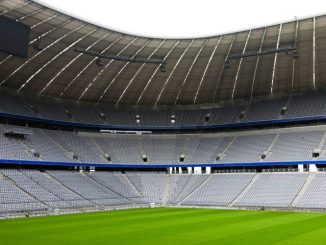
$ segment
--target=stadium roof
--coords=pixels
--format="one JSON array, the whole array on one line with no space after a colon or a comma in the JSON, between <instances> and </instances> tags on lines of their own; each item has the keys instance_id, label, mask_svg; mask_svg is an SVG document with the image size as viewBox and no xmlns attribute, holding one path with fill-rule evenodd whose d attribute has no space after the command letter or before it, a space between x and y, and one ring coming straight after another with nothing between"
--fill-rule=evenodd
<instances>
[{"instance_id":1,"label":"stadium roof","mask_svg":"<svg viewBox=\"0 0 326 245\"><path fill-rule=\"evenodd\" d=\"M267 26L283 22L292 21L296 18L300 19L318 15L320 11L326 9L326 1L318 0L307 1L287 0L273 0L273 4L268 4L268 12L265 4L261 4L261 0L251 0L247 1L239 0L228 1L194 0L167 0L160 2L149 0L121 0L117 1L97 0L88 1L72 0L37 0L39 3L82 20L113 30L124 33L146 37L159 38L199 38L213 36Z\"/></svg>"},{"instance_id":2,"label":"stadium roof","mask_svg":"<svg viewBox=\"0 0 326 245\"><path fill-rule=\"evenodd\" d=\"M103 102L112 104L151 105L199 104L246 98L257 96L290 92L324 85L326 81L326 15L240 32L206 38L184 39L159 39L128 35L100 27L74 18L41 5L33 1L19 0L2 0L0 4L0 14L17 20L32 27L28 59L20 58L0 53L0 82L1 86L25 92L54 97L96 102ZM139 57L150 58L163 57L166 62L165 72L161 72L160 64L146 64L102 59L98 63L96 57L73 51L76 46L100 53L128 57ZM297 50L299 58L293 60L293 47ZM225 63L226 57L239 57ZM289 48L288 52L275 52ZM258 56L257 53L270 53Z\"/></svg>"}]
</instances>

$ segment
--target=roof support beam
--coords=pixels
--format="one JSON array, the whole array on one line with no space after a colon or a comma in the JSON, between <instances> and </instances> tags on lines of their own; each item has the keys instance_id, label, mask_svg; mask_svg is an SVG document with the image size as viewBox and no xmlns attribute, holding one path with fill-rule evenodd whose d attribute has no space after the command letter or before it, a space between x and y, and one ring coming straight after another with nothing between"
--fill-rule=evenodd
<instances>
[{"instance_id":1,"label":"roof support beam","mask_svg":"<svg viewBox=\"0 0 326 245\"><path fill-rule=\"evenodd\" d=\"M313 86L315 89L316 85L316 17L314 17L313 20L313 67L312 76L313 76L312 78Z\"/></svg>"},{"instance_id":2,"label":"roof support beam","mask_svg":"<svg viewBox=\"0 0 326 245\"><path fill-rule=\"evenodd\" d=\"M216 52L217 48L219 45L223 37L224 36L220 36L211 54L207 63L204 71L200 80L198 88L197 88L193 102L193 104L195 104L198 97L199 93L200 90L205 77L207 73L207 71L214 56Z\"/></svg>"},{"instance_id":3,"label":"roof support beam","mask_svg":"<svg viewBox=\"0 0 326 245\"><path fill-rule=\"evenodd\" d=\"M234 95L238 79L239 74L241 67L241 63L242 65L243 58L241 58L238 66L234 82L231 98L232 100L234 99ZM247 37L243 50L242 54L244 54L246 51L247 46L251 33L251 29L248 33Z\"/></svg>"},{"instance_id":4,"label":"roof support beam","mask_svg":"<svg viewBox=\"0 0 326 245\"><path fill-rule=\"evenodd\" d=\"M253 98L253 93L256 77L258 67L260 59L260 56L257 56L255 67L252 83L250 95L251 99ZM265 26L264 30L260 44L259 50L259 54L262 50L263 45L265 38L267 29Z\"/></svg>"},{"instance_id":5,"label":"roof support beam","mask_svg":"<svg viewBox=\"0 0 326 245\"><path fill-rule=\"evenodd\" d=\"M16 19L17 22L29 17L33 15L43 11L44 9L45 8L40 8L42 9L39 9L35 11L23 16Z\"/></svg>"},{"instance_id":6,"label":"roof support beam","mask_svg":"<svg viewBox=\"0 0 326 245\"><path fill-rule=\"evenodd\" d=\"M116 103L116 106L118 106L118 105L122 99L124 95L127 91L130 86L134 80L144 67L145 67L146 63L143 63L141 66L136 72L130 80L125 88L119 97ZM161 46L165 43L166 39L164 39L151 53L148 58L149 59L154 55Z\"/></svg>"},{"instance_id":7,"label":"roof support beam","mask_svg":"<svg viewBox=\"0 0 326 245\"><path fill-rule=\"evenodd\" d=\"M105 89L100 96L97 102L98 103L100 102L110 88L115 82L116 80L119 76L131 62L132 61L128 61L119 71L109 83ZM132 59L134 59L146 46L147 45L152 41L150 40L149 40L143 44L134 54L131 58Z\"/></svg>"},{"instance_id":8,"label":"roof support beam","mask_svg":"<svg viewBox=\"0 0 326 245\"><path fill-rule=\"evenodd\" d=\"M149 58L133 56L133 57L122 56L118 56L110 54L102 54L96 51L84 49L79 47L75 47L74 51L88 55L94 56L98 58L115 60L119 61L123 61L127 62L136 63L156 64L166 65L166 61L162 59L158 58Z\"/></svg>"},{"instance_id":9,"label":"roof support beam","mask_svg":"<svg viewBox=\"0 0 326 245\"><path fill-rule=\"evenodd\" d=\"M191 73L193 67L202 51L204 47L207 42L207 41L206 39L203 43L203 44L197 53L189 69L188 70L188 71L185 77L179 90L176 98L174 104L178 104L177 103L181 94L183 88L190 74L190 71Z\"/></svg>"},{"instance_id":10,"label":"roof support beam","mask_svg":"<svg viewBox=\"0 0 326 245\"><path fill-rule=\"evenodd\" d=\"M56 78L60 75L70 66L80 57L84 54L82 52L75 57L68 63L46 83L48 85L39 93L41 94L51 85ZM89 46L86 49L86 50L91 48L97 44L99 42L108 36L111 32L109 32L105 34L100 38L98 39Z\"/></svg>"},{"instance_id":11,"label":"roof support beam","mask_svg":"<svg viewBox=\"0 0 326 245\"><path fill-rule=\"evenodd\" d=\"M188 44L186 48L181 55L174 66L170 73L168 77L165 81L161 90L155 102L154 106L158 106L156 105L158 104L161 97L166 87L166 86L170 80L174 72L178 66L180 62L192 44L194 40L193 38L189 44Z\"/></svg>"},{"instance_id":12,"label":"roof support beam","mask_svg":"<svg viewBox=\"0 0 326 245\"><path fill-rule=\"evenodd\" d=\"M227 63L231 60L250 57L263 56L263 55L280 53L293 51L294 53L296 50L296 45L291 45L287 47L285 47L274 49L269 49L259 52L252 52L237 54L230 55L226 60L225 62Z\"/></svg>"},{"instance_id":13,"label":"roof support beam","mask_svg":"<svg viewBox=\"0 0 326 245\"><path fill-rule=\"evenodd\" d=\"M295 73L295 68L296 60L294 57L292 64L292 72L291 85L291 89L292 93L294 91L294 87ZM295 42L297 45L298 33L299 21L296 21L295 34Z\"/></svg>"},{"instance_id":14,"label":"roof support beam","mask_svg":"<svg viewBox=\"0 0 326 245\"><path fill-rule=\"evenodd\" d=\"M160 67L161 66L157 66L157 67L154 72L151 76L149 80L147 82L145 86L137 100L136 105L140 104L139 103L146 91L151 82L158 71ZM164 59L167 59L176 46L180 43L180 41L176 41L173 46L169 51L165 57Z\"/></svg>"},{"instance_id":15,"label":"roof support beam","mask_svg":"<svg viewBox=\"0 0 326 245\"><path fill-rule=\"evenodd\" d=\"M215 87L214 91L214 95L213 98L212 103L214 103L216 98L218 87L220 83L224 70L225 66L225 62L223 62L222 68L219 74L218 80ZM226 57L229 57L231 51L234 43L237 36L237 34L234 34L233 38L228 50Z\"/></svg>"},{"instance_id":16,"label":"roof support beam","mask_svg":"<svg viewBox=\"0 0 326 245\"><path fill-rule=\"evenodd\" d=\"M89 89L90 88L92 87L95 82L102 74L114 61L115 60L110 60L95 76L85 89L81 94L79 97L78 101L82 99ZM117 55L119 55L123 53L128 47L138 39L138 37L135 37L134 39L130 41L127 45L123 47L123 49L119 51Z\"/></svg>"},{"instance_id":17,"label":"roof support beam","mask_svg":"<svg viewBox=\"0 0 326 245\"><path fill-rule=\"evenodd\" d=\"M35 27L40 25L56 17L60 15L60 13L59 13L57 14L56 14L45 19L33 25L31 28L35 28Z\"/></svg>"},{"instance_id":18,"label":"roof support beam","mask_svg":"<svg viewBox=\"0 0 326 245\"><path fill-rule=\"evenodd\" d=\"M26 1L25 3L21 4L10 9L6 10L1 13L0 12L0 16L5 14L13 10L15 10L26 5L27 5L33 1Z\"/></svg>"},{"instance_id":19,"label":"roof support beam","mask_svg":"<svg viewBox=\"0 0 326 245\"><path fill-rule=\"evenodd\" d=\"M92 59L87 65L82 68L79 72L68 84L60 94L59 97L62 97L66 91L70 88L73 83L74 85L74 83L86 69L97 60L97 57L96 57ZM121 34L117 39L108 45L105 49L100 52L103 53L107 50L109 49L122 38Z\"/></svg>"},{"instance_id":20,"label":"roof support beam","mask_svg":"<svg viewBox=\"0 0 326 245\"><path fill-rule=\"evenodd\" d=\"M1 65L13 56L14 55L10 55L6 56L3 60L0 61L0 65Z\"/></svg>"},{"instance_id":21,"label":"roof support beam","mask_svg":"<svg viewBox=\"0 0 326 245\"><path fill-rule=\"evenodd\" d=\"M271 84L270 93L273 94L273 89L275 74L276 67L278 55L278 53L275 53L273 65L272 75ZM276 49L278 49L279 48L280 38L282 30L282 24L280 24L279 27L278 36L276 45Z\"/></svg>"},{"instance_id":22,"label":"roof support beam","mask_svg":"<svg viewBox=\"0 0 326 245\"><path fill-rule=\"evenodd\" d=\"M68 46L52 58L46 63L42 66L33 74L28 78L25 82L18 90L19 91L23 89L26 85L30 83L31 80L45 68L56 59L61 55L64 53L74 45L97 30L94 29L92 30L78 39L74 42ZM47 83L44 88L39 92L39 94L43 93L43 91L51 84Z\"/></svg>"}]
</instances>

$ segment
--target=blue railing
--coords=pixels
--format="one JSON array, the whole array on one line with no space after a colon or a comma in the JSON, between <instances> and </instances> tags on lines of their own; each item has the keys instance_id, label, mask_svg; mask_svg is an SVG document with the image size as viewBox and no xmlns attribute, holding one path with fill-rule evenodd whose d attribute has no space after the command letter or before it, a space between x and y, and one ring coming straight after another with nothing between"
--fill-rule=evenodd
<instances>
[{"instance_id":1,"label":"blue railing","mask_svg":"<svg viewBox=\"0 0 326 245\"><path fill-rule=\"evenodd\" d=\"M153 164L155 163L147 164L135 164L125 163L127 164L119 163L91 163L69 162L46 161L28 160L20 160L4 159L0 159L0 164L28 165L43 166L67 166L92 167L115 168L158 168L181 167L248 167L271 166L286 166L304 164L304 165L317 164L326 164L326 160L312 160L292 161L258 162L235 162L213 163L204 163L182 164Z\"/></svg>"}]
</instances>

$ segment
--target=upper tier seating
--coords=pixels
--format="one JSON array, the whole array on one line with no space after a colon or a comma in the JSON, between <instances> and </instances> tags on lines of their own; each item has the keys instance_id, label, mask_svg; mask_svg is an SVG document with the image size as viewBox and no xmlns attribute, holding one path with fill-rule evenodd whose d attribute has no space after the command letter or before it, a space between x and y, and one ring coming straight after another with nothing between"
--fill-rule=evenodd
<instances>
[{"instance_id":1,"label":"upper tier seating","mask_svg":"<svg viewBox=\"0 0 326 245\"><path fill-rule=\"evenodd\" d=\"M0 112L11 114L68 122L75 122L102 125L120 125L143 126L177 126L198 125L223 124L277 119L326 115L326 92L322 90L317 91L309 91L300 95L294 95L287 97L272 98L236 103L232 105L219 105L215 107L199 109L197 108L156 108L148 109L140 107L138 108L115 108L111 106L100 104L95 105L90 104L56 100L57 101L38 98L23 97L22 95L12 94L6 91L0 91ZM286 108L283 115L280 114L283 108Z\"/></svg>"}]
</instances>

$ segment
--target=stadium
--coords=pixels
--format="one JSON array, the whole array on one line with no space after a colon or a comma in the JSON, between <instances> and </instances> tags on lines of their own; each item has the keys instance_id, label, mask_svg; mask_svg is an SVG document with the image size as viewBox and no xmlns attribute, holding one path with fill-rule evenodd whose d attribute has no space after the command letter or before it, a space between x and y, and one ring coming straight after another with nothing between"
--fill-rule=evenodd
<instances>
[{"instance_id":1,"label":"stadium","mask_svg":"<svg viewBox=\"0 0 326 245\"><path fill-rule=\"evenodd\" d=\"M163 38L139 36L109 29L75 17L35 1L25 0L2 0L0 6L0 244L325 244L326 216L326 15L319 15L252 29L214 36L193 38Z\"/></svg>"}]
</instances>

